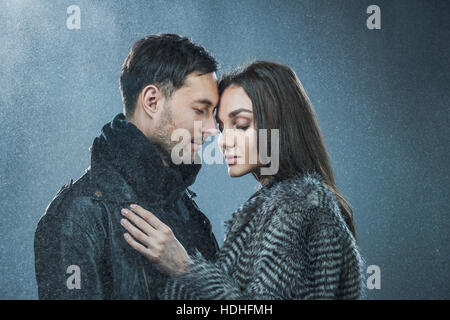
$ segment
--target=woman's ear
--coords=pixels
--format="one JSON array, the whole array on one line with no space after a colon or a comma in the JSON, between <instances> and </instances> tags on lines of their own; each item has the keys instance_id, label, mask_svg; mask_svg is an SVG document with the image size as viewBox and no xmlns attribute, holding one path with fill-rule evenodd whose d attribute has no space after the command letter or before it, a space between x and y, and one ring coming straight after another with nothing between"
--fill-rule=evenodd
<instances>
[{"instance_id":1,"label":"woman's ear","mask_svg":"<svg viewBox=\"0 0 450 320\"><path fill-rule=\"evenodd\" d=\"M162 93L158 87L154 85L149 85L145 87L144 87L139 98L143 110L152 118L154 117L154 116L158 111L160 105L160 101L162 97Z\"/></svg>"}]
</instances>

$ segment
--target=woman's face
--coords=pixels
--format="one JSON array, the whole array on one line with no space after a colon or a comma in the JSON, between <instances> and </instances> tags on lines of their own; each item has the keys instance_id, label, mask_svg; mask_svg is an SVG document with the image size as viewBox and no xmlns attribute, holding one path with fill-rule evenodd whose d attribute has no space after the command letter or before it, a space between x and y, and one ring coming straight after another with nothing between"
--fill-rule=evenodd
<instances>
[{"instance_id":1,"label":"woman's face","mask_svg":"<svg viewBox=\"0 0 450 320\"><path fill-rule=\"evenodd\" d=\"M241 86L229 86L223 93L220 100L217 117L220 132L218 143L224 155L228 168L228 172L231 177L240 177L255 170L259 165L259 158L257 150L257 131L254 126L253 115L253 108L251 100Z\"/></svg>"}]
</instances>

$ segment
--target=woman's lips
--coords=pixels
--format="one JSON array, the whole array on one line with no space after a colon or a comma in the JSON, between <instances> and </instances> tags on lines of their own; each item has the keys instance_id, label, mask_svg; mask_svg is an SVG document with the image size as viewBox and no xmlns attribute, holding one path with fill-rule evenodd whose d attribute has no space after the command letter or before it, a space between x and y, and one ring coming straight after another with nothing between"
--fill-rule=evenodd
<instances>
[{"instance_id":1,"label":"woman's lips","mask_svg":"<svg viewBox=\"0 0 450 320\"><path fill-rule=\"evenodd\" d=\"M226 159L226 163L229 165L233 165L237 163L237 161L238 157L236 156L228 156L224 159Z\"/></svg>"},{"instance_id":2,"label":"woman's lips","mask_svg":"<svg viewBox=\"0 0 450 320\"><path fill-rule=\"evenodd\" d=\"M192 144L195 151L199 150L201 148L202 144L198 144L198 143L191 142L191 144Z\"/></svg>"}]
</instances>

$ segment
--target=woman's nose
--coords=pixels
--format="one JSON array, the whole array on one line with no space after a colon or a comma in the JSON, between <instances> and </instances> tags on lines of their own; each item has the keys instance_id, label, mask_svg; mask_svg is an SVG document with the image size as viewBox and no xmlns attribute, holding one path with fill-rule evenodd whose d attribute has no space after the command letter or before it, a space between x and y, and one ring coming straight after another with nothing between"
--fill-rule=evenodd
<instances>
[{"instance_id":1,"label":"woman's nose","mask_svg":"<svg viewBox=\"0 0 450 320\"><path fill-rule=\"evenodd\" d=\"M224 129L219 135L219 141L218 141L220 148L221 146L222 151L225 151L226 149L233 148L235 145L235 139L234 130L232 129Z\"/></svg>"}]
</instances>

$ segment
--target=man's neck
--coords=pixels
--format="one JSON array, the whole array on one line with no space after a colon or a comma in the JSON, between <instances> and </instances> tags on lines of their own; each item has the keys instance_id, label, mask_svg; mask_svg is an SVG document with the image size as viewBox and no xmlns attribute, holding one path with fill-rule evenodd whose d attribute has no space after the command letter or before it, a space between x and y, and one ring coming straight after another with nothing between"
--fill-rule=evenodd
<instances>
[{"instance_id":1,"label":"man's neck","mask_svg":"<svg viewBox=\"0 0 450 320\"><path fill-rule=\"evenodd\" d=\"M138 128L156 148L157 151L161 159L164 166L168 167L170 162L170 157L166 151L157 143L150 138L145 132L143 125L139 120L138 122L139 117L131 116L133 117L127 118L127 120Z\"/></svg>"},{"instance_id":2,"label":"man's neck","mask_svg":"<svg viewBox=\"0 0 450 320\"><path fill-rule=\"evenodd\" d=\"M168 167L170 163L170 157L166 150L165 150L160 146L158 144L154 144L161 159L164 166ZM153 143L152 140L151 143Z\"/></svg>"}]
</instances>

